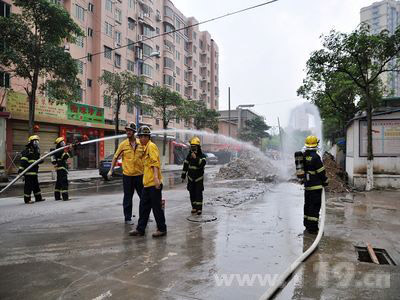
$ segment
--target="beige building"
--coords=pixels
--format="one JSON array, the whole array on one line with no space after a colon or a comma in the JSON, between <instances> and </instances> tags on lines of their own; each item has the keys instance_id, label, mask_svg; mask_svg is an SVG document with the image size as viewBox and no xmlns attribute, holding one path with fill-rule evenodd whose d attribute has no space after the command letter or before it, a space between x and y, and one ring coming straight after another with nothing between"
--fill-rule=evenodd
<instances>
[{"instance_id":1,"label":"beige building","mask_svg":"<svg viewBox=\"0 0 400 300\"><path fill-rule=\"evenodd\" d=\"M375 2L369 6L362 8L360 12L360 16L361 22L369 24L371 31L371 33L376 34L380 33L383 30L388 30L390 34L394 34L395 31L400 24L400 1L392 0L385 0L383 1ZM400 96L400 78L398 72L390 72L382 75L382 78L386 84L388 91L391 92L396 96ZM389 63L391 63L393 67L397 64L393 61Z\"/></svg>"},{"instance_id":2,"label":"beige building","mask_svg":"<svg viewBox=\"0 0 400 300\"><path fill-rule=\"evenodd\" d=\"M63 6L85 33L85 37L81 38L74 44L64 44L66 51L70 51L73 58L79 59L79 77L82 83L80 101L75 104L70 104L62 108L54 107L49 110L50 104L43 99L44 112L41 114L41 105L37 107L39 114L35 119L47 131L39 132L47 147L51 146L51 140L58 135L62 135L71 141L84 135L94 138L113 134L113 111L110 99L103 96L104 87L98 83L98 79L104 71L115 72L130 71L145 78L146 87L164 85L179 93L185 98L206 103L208 108L219 109L219 51L217 45L208 32L199 30L199 26L186 27L197 23L196 19L186 17L168 0L50 0ZM27 98L17 78L8 79L7 74L1 73L0 84L12 86L17 93L3 102L3 110L10 112L10 117L7 121L7 140L8 166L17 155L22 148L28 133L21 129L26 127L27 113L16 108ZM113 152L113 140L94 146L74 162L75 168L88 168L97 167L99 161ZM120 115L122 128L128 122L132 121L150 125L155 130L162 128L162 122L158 116L153 116L143 111L137 111L135 107L123 105ZM10 0L0 0L1 11L18 12ZM190 125L180 120L174 120L169 124L169 128L190 129ZM142 100L151 101L145 91ZM175 137L185 139L182 134ZM95 151L96 155L90 155Z\"/></svg>"}]
</instances>

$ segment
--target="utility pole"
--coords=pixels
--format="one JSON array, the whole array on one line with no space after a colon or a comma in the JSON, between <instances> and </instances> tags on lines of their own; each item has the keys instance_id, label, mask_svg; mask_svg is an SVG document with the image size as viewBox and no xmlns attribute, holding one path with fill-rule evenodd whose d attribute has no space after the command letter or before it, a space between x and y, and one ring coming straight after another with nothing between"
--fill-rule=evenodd
<instances>
[{"instance_id":1,"label":"utility pole","mask_svg":"<svg viewBox=\"0 0 400 300\"><path fill-rule=\"evenodd\" d=\"M231 113L230 96L230 87L228 87L228 129L229 127L228 132L228 136L231 137Z\"/></svg>"},{"instance_id":2,"label":"utility pole","mask_svg":"<svg viewBox=\"0 0 400 300\"><path fill-rule=\"evenodd\" d=\"M280 145L281 153L283 153L283 149L282 136L281 130L279 117L277 118L278 122L279 136L280 141Z\"/></svg>"}]
</instances>

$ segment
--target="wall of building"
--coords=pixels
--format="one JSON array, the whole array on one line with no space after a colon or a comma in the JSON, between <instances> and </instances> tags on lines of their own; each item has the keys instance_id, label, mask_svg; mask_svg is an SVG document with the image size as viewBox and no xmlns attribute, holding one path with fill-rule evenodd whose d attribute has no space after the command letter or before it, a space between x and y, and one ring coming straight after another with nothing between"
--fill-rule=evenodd
<instances>
[{"instance_id":1,"label":"wall of building","mask_svg":"<svg viewBox=\"0 0 400 300\"><path fill-rule=\"evenodd\" d=\"M366 177L366 171L367 157L360 156L360 121L359 119L352 122L352 124L347 128L346 171L348 174L350 183L356 186L361 186L365 187ZM384 157L374 156L374 174L380 179L375 182L375 187L387 187L398 182L392 178L400 178L400 155L395 156ZM400 120L400 113L395 113L377 116L374 116L373 120L391 120L393 119ZM398 188L400 188L399 184Z\"/></svg>"}]
</instances>

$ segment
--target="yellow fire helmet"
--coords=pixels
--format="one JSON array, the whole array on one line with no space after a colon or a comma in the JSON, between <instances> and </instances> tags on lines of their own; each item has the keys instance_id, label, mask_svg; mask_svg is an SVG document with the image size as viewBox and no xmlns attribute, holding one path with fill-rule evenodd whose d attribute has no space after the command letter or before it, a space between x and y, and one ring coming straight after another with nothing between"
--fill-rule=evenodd
<instances>
[{"instance_id":1,"label":"yellow fire helmet","mask_svg":"<svg viewBox=\"0 0 400 300\"><path fill-rule=\"evenodd\" d=\"M319 139L315 136L308 136L305 141L305 146L308 148L313 148L317 147L319 143Z\"/></svg>"},{"instance_id":2,"label":"yellow fire helmet","mask_svg":"<svg viewBox=\"0 0 400 300\"><path fill-rule=\"evenodd\" d=\"M55 144L59 144L60 142L64 141L64 137L58 137L57 139L56 137Z\"/></svg>"},{"instance_id":3,"label":"yellow fire helmet","mask_svg":"<svg viewBox=\"0 0 400 300\"><path fill-rule=\"evenodd\" d=\"M28 140L30 142L36 140L40 140L39 136L37 135L33 135L29 137Z\"/></svg>"},{"instance_id":4,"label":"yellow fire helmet","mask_svg":"<svg viewBox=\"0 0 400 300\"><path fill-rule=\"evenodd\" d=\"M190 142L191 145L199 145L200 147L200 139L197 137L193 137Z\"/></svg>"}]
</instances>

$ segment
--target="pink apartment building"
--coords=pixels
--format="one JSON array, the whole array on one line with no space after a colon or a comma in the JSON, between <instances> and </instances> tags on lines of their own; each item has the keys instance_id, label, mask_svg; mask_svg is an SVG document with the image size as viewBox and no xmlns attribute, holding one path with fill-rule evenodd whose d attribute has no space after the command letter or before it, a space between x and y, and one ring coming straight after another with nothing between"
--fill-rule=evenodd
<instances>
[{"instance_id":1,"label":"pink apartment building","mask_svg":"<svg viewBox=\"0 0 400 300\"><path fill-rule=\"evenodd\" d=\"M98 78L104 71L115 72L130 71L145 78L146 87L164 85L179 93L184 97L196 101L204 101L208 107L218 110L219 102L219 55L218 46L207 31L200 31L198 26L184 27L198 23L194 17L187 18L168 0L51 0L57 4L62 5L85 33L85 37L81 38L74 44L64 44L66 51L70 51L73 58L79 59L80 79L82 83L79 102L63 106L55 106L43 99L38 100L36 120L40 128L39 132L44 150L48 151L53 145L54 137L61 135L71 141L86 135L90 138L113 135L113 113L110 100L103 96L103 88L98 82ZM6 138L5 152L6 167L10 170L27 140L27 122L26 97L21 82L17 77L9 79L7 74L0 73L0 85L9 85L15 90L3 103L3 114L8 116L7 120L0 118L5 123L4 130ZM73 162L73 168L96 168L100 160L114 152L112 140L85 149ZM127 122L132 121L150 125L155 130L162 128L162 123L158 116L151 116L144 111L137 111L135 107L123 105L120 116L122 129ZM0 0L0 12L19 13L10 0ZM190 129L190 125L180 120L175 120L169 124L169 128ZM169 138L187 142L188 135L177 134ZM142 100L151 101L145 91ZM182 30L161 36L157 36L178 29ZM161 140L155 139L161 146Z\"/></svg>"}]
</instances>

